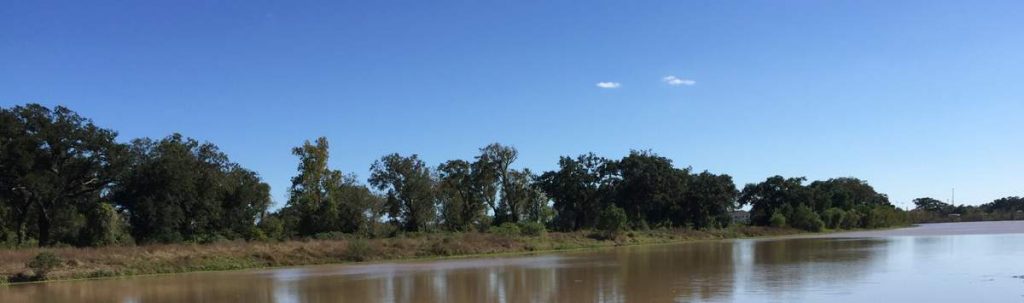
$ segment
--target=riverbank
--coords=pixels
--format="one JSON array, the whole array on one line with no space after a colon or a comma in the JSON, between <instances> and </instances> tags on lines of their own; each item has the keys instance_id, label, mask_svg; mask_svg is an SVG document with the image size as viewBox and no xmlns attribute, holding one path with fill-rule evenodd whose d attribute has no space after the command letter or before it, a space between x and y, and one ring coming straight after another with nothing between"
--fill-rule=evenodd
<instances>
[{"instance_id":1,"label":"riverbank","mask_svg":"<svg viewBox=\"0 0 1024 303\"><path fill-rule=\"evenodd\" d=\"M683 229L640 231L625 232L614 239L601 239L590 232L548 233L542 236L511 236L487 233L431 233L402 235L395 238L316 240L273 242L230 242L210 244L186 244L85 248L37 248L0 251L0 281L22 282L36 275L27 265L36 256L46 251L57 256L59 262L46 276L48 280L66 280L122 276L247 269L273 267L430 258L460 257L580 249L630 245L659 244L706 240L790 235L804 232L797 229L761 227L735 227L733 228L703 231Z\"/></svg>"}]
</instances>

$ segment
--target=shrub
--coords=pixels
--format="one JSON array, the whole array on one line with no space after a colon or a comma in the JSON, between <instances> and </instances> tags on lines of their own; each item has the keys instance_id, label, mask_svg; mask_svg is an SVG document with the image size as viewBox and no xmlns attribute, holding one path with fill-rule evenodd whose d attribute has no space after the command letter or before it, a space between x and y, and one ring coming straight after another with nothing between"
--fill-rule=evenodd
<instances>
[{"instance_id":1,"label":"shrub","mask_svg":"<svg viewBox=\"0 0 1024 303\"><path fill-rule=\"evenodd\" d=\"M546 235L546 230L545 226L541 223L537 222L520 222L518 226L522 235L529 236L538 237Z\"/></svg>"},{"instance_id":2,"label":"shrub","mask_svg":"<svg viewBox=\"0 0 1024 303\"><path fill-rule=\"evenodd\" d=\"M120 245L133 243L132 242L125 219L110 203L100 203L90 206L86 211L86 222L79 235L79 243L83 245L92 246Z\"/></svg>"},{"instance_id":3,"label":"shrub","mask_svg":"<svg viewBox=\"0 0 1024 303\"><path fill-rule=\"evenodd\" d=\"M91 272L87 274L86 278L99 278L110 277L114 277L118 275L116 272L109 270L103 269L99 269L101 270L96 270Z\"/></svg>"},{"instance_id":4,"label":"shrub","mask_svg":"<svg viewBox=\"0 0 1024 303\"><path fill-rule=\"evenodd\" d=\"M360 233L370 238L377 238L394 237L398 235L400 231L401 231L399 227L394 224L373 221L373 222L368 223L368 228Z\"/></svg>"},{"instance_id":5,"label":"shrub","mask_svg":"<svg viewBox=\"0 0 1024 303\"><path fill-rule=\"evenodd\" d=\"M769 223L770 221L770 226L775 227L782 227L786 226L786 217L779 212L775 212L770 218Z\"/></svg>"},{"instance_id":6,"label":"shrub","mask_svg":"<svg viewBox=\"0 0 1024 303\"><path fill-rule=\"evenodd\" d=\"M0 249L10 249L19 247L17 240L17 234L12 231L4 231L2 227L0 227ZM0 278L0 281L3 281L5 279Z\"/></svg>"},{"instance_id":7,"label":"shrub","mask_svg":"<svg viewBox=\"0 0 1024 303\"><path fill-rule=\"evenodd\" d=\"M625 230L628 222L628 219L623 209L620 208L613 205L612 204L599 213L597 220L597 229L606 235L604 236L613 237L619 234L620 232Z\"/></svg>"},{"instance_id":8,"label":"shrub","mask_svg":"<svg viewBox=\"0 0 1024 303\"><path fill-rule=\"evenodd\" d=\"M48 274L55 268L61 264L61 259L55 254L51 252L42 252L34 257L30 262L25 265L29 268L32 269L35 274L36 279L41 280L45 280Z\"/></svg>"},{"instance_id":9,"label":"shrub","mask_svg":"<svg viewBox=\"0 0 1024 303\"><path fill-rule=\"evenodd\" d=\"M311 238L318 240L343 240L348 239L352 237L352 235L343 232L337 231L332 231L330 232L323 232L314 234Z\"/></svg>"},{"instance_id":10,"label":"shrub","mask_svg":"<svg viewBox=\"0 0 1024 303\"><path fill-rule=\"evenodd\" d=\"M427 256L452 256L466 253L467 251L463 243L457 238L449 234L439 240L431 241L433 242L429 248Z\"/></svg>"},{"instance_id":11,"label":"shrub","mask_svg":"<svg viewBox=\"0 0 1024 303\"><path fill-rule=\"evenodd\" d=\"M229 238L222 235L218 233L212 233L214 234L197 235L195 241L196 242L202 244L210 244L227 243L231 241Z\"/></svg>"},{"instance_id":12,"label":"shrub","mask_svg":"<svg viewBox=\"0 0 1024 303\"><path fill-rule=\"evenodd\" d=\"M804 205L801 205L796 208L791 216L789 224L796 228L814 232L820 231L823 227L824 223L821 219L818 214L808 207Z\"/></svg>"},{"instance_id":13,"label":"shrub","mask_svg":"<svg viewBox=\"0 0 1024 303\"><path fill-rule=\"evenodd\" d=\"M515 237L521 235L521 232L519 227L516 223L507 222L497 226L492 226L488 231L492 233L508 237Z\"/></svg>"},{"instance_id":14,"label":"shrub","mask_svg":"<svg viewBox=\"0 0 1024 303\"><path fill-rule=\"evenodd\" d=\"M375 249L371 246L369 242L364 239L354 239L348 242L348 246L346 252L346 259L359 262L368 260L375 253Z\"/></svg>"},{"instance_id":15,"label":"shrub","mask_svg":"<svg viewBox=\"0 0 1024 303\"><path fill-rule=\"evenodd\" d=\"M847 211L842 221L841 227L844 229L854 229L859 228L863 226L861 222L862 220L862 215L858 211L850 209L852 210Z\"/></svg>"},{"instance_id":16,"label":"shrub","mask_svg":"<svg viewBox=\"0 0 1024 303\"><path fill-rule=\"evenodd\" d=\"M905 213L893 207L887 206L875 206L868 213L866 227L875 228L895 226L905 224L907 217Z\"/></svg>"},{"instance_id":17,"label":"shrub","mask_svg":"<svg viewBox=\"0 0 1024 303\"><path fill-rule=\"evenodd\" d=\"M257 240L282 240L285 236L285 229L283 221L276 216L271 215L271 216L262 217L257 225Z\"/></svg>"},{"instance_id":18,"label":"shrub","mask_svg":"<svg viewBox=\"0 0 1024 303\"><path fill-rule=\"evenodd\" d=\"M822 218L828 228L833 229L837 229L841 228L846 213L844 210L837 208L830 208L823 212Z\"/></svg>"}]
</instances>

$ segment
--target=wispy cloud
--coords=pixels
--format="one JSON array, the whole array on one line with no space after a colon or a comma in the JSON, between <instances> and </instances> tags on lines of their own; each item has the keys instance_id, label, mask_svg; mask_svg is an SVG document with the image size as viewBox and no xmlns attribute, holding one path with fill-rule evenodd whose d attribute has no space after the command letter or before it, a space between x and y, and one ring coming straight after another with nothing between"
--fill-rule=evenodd
<instances>
[{"instance_id":1,"label":"wispy cloud","mask_svg":"<svg viewBox=\"0 0 1024 303\"><path fill-rule=\"evenodd\" d=\"M613 89L618 88L622 85L621 84L617 82L597 82L596 86L603 89Z\"/></svg>"},{"instance_id":2,"label":"wispy cloud","mask_svg":"<svg viewBox=\"0 0 1024 303\"><path fill-rule=\"evenodd\" d=\"M672 86L690 86L695 85L696 81L695 80L679 78L673 75L669 75L662 78L662 81Z\"/></svg>"}]
</instances>

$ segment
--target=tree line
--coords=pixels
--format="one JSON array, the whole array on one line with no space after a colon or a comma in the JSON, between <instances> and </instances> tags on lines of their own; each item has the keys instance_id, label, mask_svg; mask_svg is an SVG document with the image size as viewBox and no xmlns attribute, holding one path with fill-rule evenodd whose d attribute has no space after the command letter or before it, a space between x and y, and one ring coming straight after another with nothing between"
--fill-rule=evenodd
<instances>
[{"instance_id":1,"label":"tree line","mask_svg":"<svg viewBox=\"0 0 1024 303\"><path fill-rule=\"evenodd\" d=\"M560 157L557 169L540 173L514 168L519 153L514 147L495 143L482 147L474 158L449 160L432 167L416 155L387 154L373 163L365 184L354 174L329 167L329 142L325 137L305 142L291 151L298 163L285 205L277 211L270 211L270 187L257 173L230 161L215 145L175 134L160 139L142 138L119 144L116 131L95 126L92 121L66 108L29 104L0 109L0 241L10 246L66 244L80 246L219 241L224 240L274 240L352 234L368 237L384 237L406 232L485 232L505 228L564 231L665 228L724 228L733 224L733 212L749 206L750 224L794 227L814 231L829 228L871 228L905 224L908 217L868 184L856 178L838 178L804 184L806 179L774 176L738 190L731 176L676 166L672 160L649 151L633 151L618 160L591 154Z\"/></svg>"},{"instance_id":2,"label":"tree line","mask_svg":"<svg viewBox=\"0 0 1024 303\"><path fill-rule=\"evenodd\" d=\"M1024 219L1024 197L1011 196L997 199L991 202L975 206L959 204L961 205L955 205L948 203L929 197L918 198L913 200L915 207L910 213L913 222L923 223L942 222L965 221L986 221L1009 220L1019 220Z\"/></svg>"}]
</instances>

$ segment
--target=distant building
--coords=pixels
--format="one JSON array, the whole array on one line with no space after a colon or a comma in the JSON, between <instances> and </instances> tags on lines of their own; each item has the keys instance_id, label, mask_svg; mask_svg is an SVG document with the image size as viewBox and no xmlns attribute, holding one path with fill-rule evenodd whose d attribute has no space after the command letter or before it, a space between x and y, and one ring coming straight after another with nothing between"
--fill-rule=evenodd
<instances>
[{"instance_id":1,"label":"distant building","mask_svg":"<svg viewBox=\"0 0 1024 303\"><path fill-rule=\"evenodd\" d=\"M747 211L738 210L740 211L733 211L730 213L732 220L735 223L748 224L750 223L750 213Z\"/></svg>"}]
</instances>

